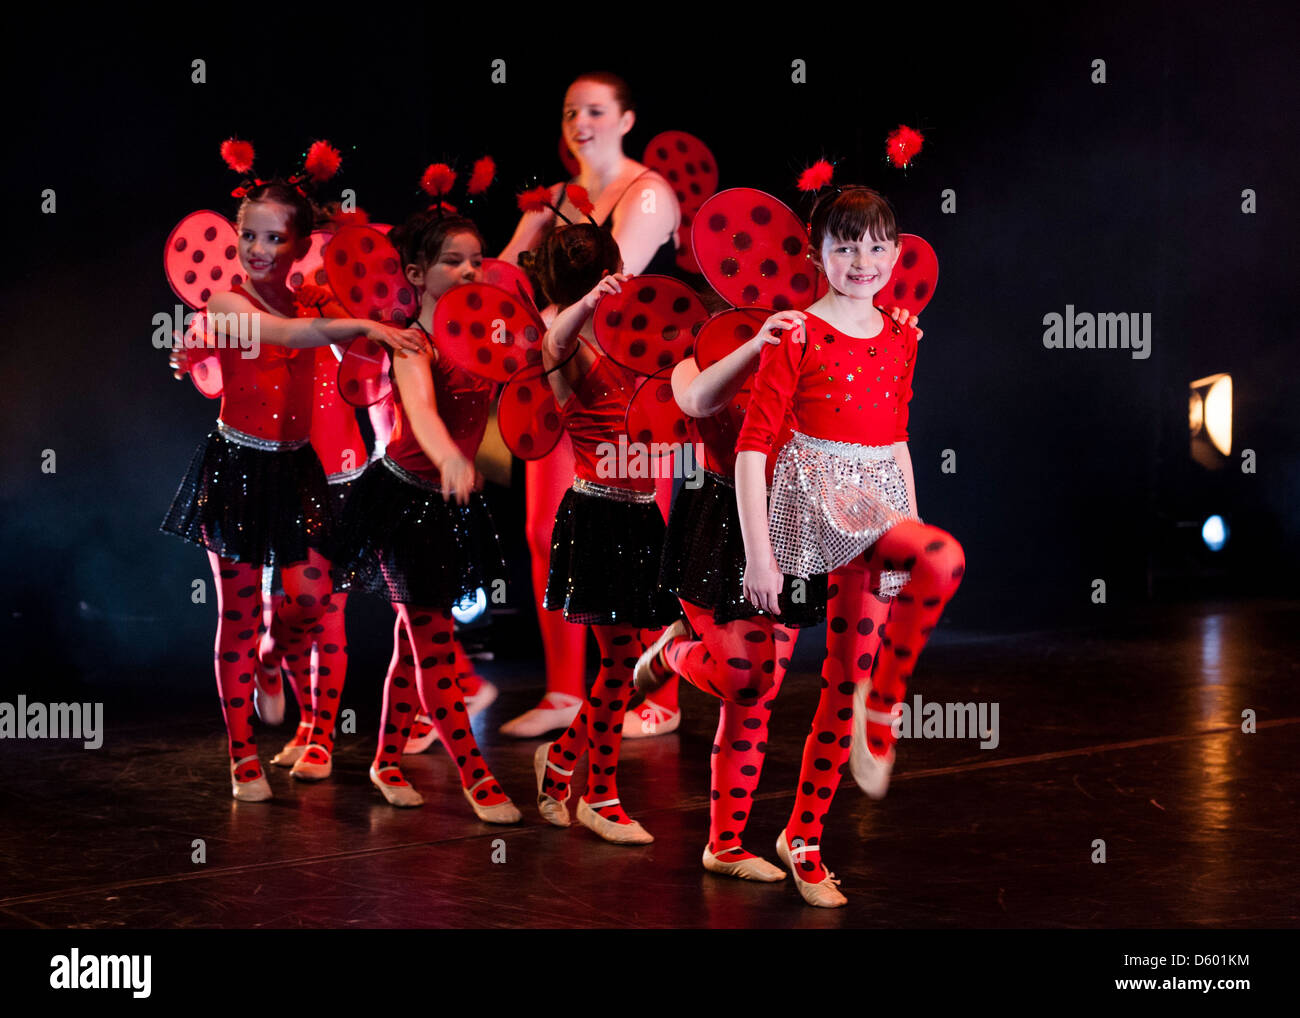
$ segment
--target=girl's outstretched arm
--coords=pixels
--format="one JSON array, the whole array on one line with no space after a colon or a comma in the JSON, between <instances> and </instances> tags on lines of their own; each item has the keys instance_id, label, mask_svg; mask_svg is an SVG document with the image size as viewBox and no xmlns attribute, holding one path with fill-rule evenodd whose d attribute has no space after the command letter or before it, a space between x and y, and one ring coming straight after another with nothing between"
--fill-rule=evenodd
<instances>
[{"instance_id":1,"label":"girl's outstretched arm","mask_svg":"<svg viewBox=\"0 0 1300 1018\"><path fill-rule=\"evenodd\" d=\"M393 357L394 382L418 444L439 471L444 499L454 495L456 502L463 505L467 503L476 482L474 466L455 444L438 412L432 374L432 353L423 352L418 354L398 354Z\"/></svg>"},{"instance_id":2,"label":"girl's outstretched arm","mask_svg":"<svg viewBox=\"0 0 1300 1018\"><path fill-rule=\"evenodd\" d=\"M593 313L598 302L604 294L621 292L621 284L629 279L629 275L617 273L602 278L585 297L557 313L546 333L543 342L544 351L556 363L564 361L571 352L581 329Z\"/></svg>"},{"instance_id":3,"label":"girl's outstretched arm","mask_svg":"<svg viewBox=\"0 0 1300 1018\"><path fill-rule=\"evenodd\" d=\"M680 409L688 416L699 418L711 416L723 408L743 386L758 364L764 346L780 344L782 338L774 334L775 330L792 330L802 326L806 318L802 311L791 310L771 315L756 335L716 363L701 371L692 357L677 366L672 375L674 397Z\"/></svg>"},{"instance_id":4,"label":"girl's outstretched arm","mask_svg":"<svg viewBox=\"0 0 1300 1018\"><path fill-rule=\"evenodd\" d=\"M364 319L311 317L307 318L289 318L263 311L242 295L227 290L213 296L207 306L210 327L216 335L232 342L248 341L238 333L250 319L237 317L243 315L257 315L258 341L272 345L296 348L316 347L337 343L347 343L358 336L363 335L394 350L421 351L426 345L423 336L417 328L403 329Z\"/></svg>"},{"instance_id":5,"label":"girl's outstretched arm","mask_svg":"<svg viewBox=\"0 0 1300 1018\"><path fill-rule=\"evenodd\" d=\"M746 564L743 585L745 599L760 609L776 614L784 577L775 559L770 538L766 489L766 472L767 456L760 451L747 450L738 452L736 462L736 493L741 529L746 555Z\"/></svg>"}]
</instances>

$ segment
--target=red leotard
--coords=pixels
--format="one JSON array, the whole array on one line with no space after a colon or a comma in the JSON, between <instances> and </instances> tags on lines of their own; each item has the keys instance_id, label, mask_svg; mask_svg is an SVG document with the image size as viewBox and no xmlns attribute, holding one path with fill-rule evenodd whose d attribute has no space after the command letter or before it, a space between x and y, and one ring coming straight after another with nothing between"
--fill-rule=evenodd
<instances>
[{"instance_id":1,"label":"red leotard","mask_svg":"<svg viewBox=\"0 0 1300 1018\"><path fill-rule=\"evenodd\" d=\"M688 433L691 441L697 442L703 450L703 464L705 469L729 479L734 479L738 437L742 432L745 414L737 408L734 400L720 411L709 417L701 418L687 418ZM793 416L787 413L773 446L773 451L778 452L790 438L794 422ZM777 458L769 454L766 470L766 482L770 486Z\"/></svg>"},{"instance_id":2,"label":"red leotard","mask_svg":"<svg viewBox=\"0 0 1300 1018\"><path fill-rule=\"evenodd\" d=\"M788 333L780 344L764 347L748 411L736 451L756 451L771 455L788 407L793 413L798 431L813 437L878 447L908 440L907 426L917 342L914 328L900 325L898 333L888 318L877 335L866 339L846 335L813 314L807 314L805 343L795 343Z\"/></svg>"},{"instance_id":3,"label":"red leotard","mask_svg":"<svg viewBox=\"0 0 1300 1018\"><path fill-rule=\"evenodd\" d=\"M584 480L611 487L626 488L644 492L655 492L656 480L653 476L639 477L616 476L629 471L615 470L613 476L603 476L598 466L603 458L608 463L608 455L602 457L602 446L614 448L616 455L620 436L625 434L624 427L628 403L635 391L637 376L632 372L620 367L603 355L598 355L596 360L574 389L573 394L560 410L562 424L571 439L574 455L576 476Z\"/></svg>"},{"instance_id":4,"label":"red leotard","mask_svg":"<svg viewBox=\"0 0 1300 1018\"><path fill-rule=\"evenodd\" d=\"M223 380L223 391L219 420L244 433L276 441L298 441L309 437L312 420L312 380L315 370L315 351L290 348L262 343L257 357L245 357L246 351L232 345L218 350ZM234 286L231 291L244 297L266 314L278 315L241 286Z\"/></svg>"},{"instance_id":5,"label":"red leotard","mask_svg":"<svg viewBox=\"0 0 1300 1018\"><path fill-rule=\"evenodd\" d=\"M437 413L444 423L454 443L464 456L473 462L486 430L495 385L467 372L442 355L432 365ZM441 483L438 470L419 445L395 384L392 389L395 412L395 424L386 452L387 457L403 468L435 484Z\"/></svg>"}]
</instances>

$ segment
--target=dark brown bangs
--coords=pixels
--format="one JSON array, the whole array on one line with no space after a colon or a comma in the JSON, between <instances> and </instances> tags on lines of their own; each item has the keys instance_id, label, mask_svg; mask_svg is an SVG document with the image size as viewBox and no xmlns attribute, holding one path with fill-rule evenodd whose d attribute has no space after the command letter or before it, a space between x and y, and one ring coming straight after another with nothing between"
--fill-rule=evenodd
<instances>
[{"instance_id":1,"label":"dark brown bangs","mask_svg":"<svg viewBox=\"0 0 1300 1018\"><path fill-rule=\"evenodd\" d=\"M852 187L835 194L829 195L819 203L812 216L811 237L813 247L820 250L826 235L838 241L856 242L866 235L877 241L888 240L897 243L898 233L895 216L887 200L876 191L865 187Z\"/></svg>"}]
</instances>

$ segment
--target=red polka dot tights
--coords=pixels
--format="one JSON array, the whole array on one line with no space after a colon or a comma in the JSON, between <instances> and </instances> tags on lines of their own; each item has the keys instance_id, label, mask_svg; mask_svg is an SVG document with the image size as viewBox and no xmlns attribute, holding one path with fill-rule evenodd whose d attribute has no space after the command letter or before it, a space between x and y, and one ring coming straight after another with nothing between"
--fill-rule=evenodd
<instances>
[{"instance_id":1,"label":"red polka dot tights","mask_svg":"<svg viewBox=\"0 0 1300 1018\"><path fill-rule=\"evenodd\" d=\"M737 861L752 856L741 845L763 765L771 707L788 668L798 631L776 624L766 615L719 625L709 611L684 601L680 602L699 641L677 640L664 653L670 667L697 688L721 699L720 721L712 749L709 849L715 853L726 852L725 861Z\"/></svg>"},{"instance_id":2,"label":"red polka dot tights","mask_svg":"<svg viewBox=\"0 0 1300 1018\"><path fill-rule=\"evenodd\" d=\"M323 613L316 624L306 629L287 620L286 595L274 598L263 607L264 634L259 649L259 658L273 672L281 662L288 675L300 708L300 722L291 743L319 747L316 751L309 748L304 758L311 763L325 764L332 756L335 729L346 675L348 656L345 625L347 592L337 591L331 595Z\"/></svg>"},{"instance_id":3,"label":"red polka dot tights","mask_svg":"<svg viewBox=\"0 0 1300 1018\"><path fill-rule=\"evenodd\" d=\"M444 746L455 763L463 788L470 790L478 804L491 807L508 799L490 772L473 735L457 679L458 657L451 611L393 603L397 616L394 632L394 654L385 683L382 726L374 766L387 784L406 784L398 768L416 713L422 703L427 707Z\"/></svg>"},{"instance_id":4,"label":"red polka dot tights","mask_svg":"<svg viewBox=\"0 0 1300 1018\"><path fill-rule=\"evenodd\" d=\"M917 657L964 574L964 553L955 539L944 531L909 519L890 529L863 557L831 573L828 581L827 652L822 671L821 695L804 751L794 808L786 829L788 843L820 846L825 821L849 755L855 683L870 676L872 683L867 708L887 716L894 704L903 698ZM869 592L873 571L909 569L910 580L895 599L881 598ZM867 722L868 747L875 755L886 755L896 739L889 724ZM808 853L801 864L803 879L817 883L826 875L818 853Z\"/></svg>"},{"instance_id":5,"label":"red polka dot tights","mask_svg":"<svg viewBox=\"0 0 1300 1018\"><path fill-rule=\"evenodd\" d=\"M228 733L230 755L233 763L250 758L235 775L242 781L251 780L261 775L252 727L252 697L254 670L257 665L258 643L262 608L260 567L223 558L208 552L217 592L218 621L214 653L216 677ZM282 574L286 597L275 613L283 632L294 639L322 634L321 620L333 601L328 560L312 549L306 561L282 567Z\"/></svg>"},{"instance_id":6,"label":"red polka dot tights","mask_svg":"<svg viewBox=\"0 0 1300 1018\"><path fill-rule=\"evenodd\" d=\"M616 775L623 728L622 720L630 694L633 669L644 647L639 629L627 625L593 626L601 656L600 668L586 702L573 723L550 748L543 790L558 799L567 800L571 778L584 751L588 753L588 785L583 798L592 809L615 823L631 822L620 804Z\"/></svg>"}]
</instances>

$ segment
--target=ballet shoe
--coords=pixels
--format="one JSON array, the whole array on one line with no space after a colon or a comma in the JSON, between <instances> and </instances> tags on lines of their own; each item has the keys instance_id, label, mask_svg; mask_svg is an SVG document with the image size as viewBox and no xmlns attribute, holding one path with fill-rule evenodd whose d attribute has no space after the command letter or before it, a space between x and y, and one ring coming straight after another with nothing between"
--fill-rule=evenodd
<instances>
[{"instance_id":1,"label":"ballet shoe","mask_svg":"<svg viewBox=\"0 0 1300 1018\"><path fill-rule=\"evenodd\" d=\"M304 755L295 763L290 772L292 777L298 780L309 781L316 781L323 780L329 777L332 771L332 753L323 746L318 744L312 744L306 748ZM311 755L324 756L324 762L315 759L311 759Z\"/></svg>"},{"instance_id":2,"label":"ballet shoe","mask_svg":"<svg viewBox=\"0 0 1300 1018\"><path fill-rule=\"evenodd\" d=\"M425 752L438 738L438 732L431 719L427 714L420 711L412 725L412 734L408 739L402 751L403 755L415 755Z\"/></svg>"},{"instance_id":3,"label":"ballet shoe","mask_svg":"<svg viewBox=\"0 0 1300 1018\"><path fill-rule=\"evenodd\" d=\"M476 802L472 793L479 785L496 779L490 775L467 789L462 788L463 793L478 818L486 823L506 825L519 823L522 819L522 814L508 798L503 802L490 806L483 806Z\"/></svg>"},{"instance_id":4,"label":"ballet shoe","mask_svg":"<svg viewBox=\"0 0 1300 1018\"><path fill-rule=\"evenodd\" d=\"M566 803L568 796L563 800L557 799L542 790L548 762L547 758L551 744L545 743L538 747L534 755L534 766L538 789L538 807L542 817L554 826L567 828L572 824ZM552 765L553 769L563 774L561 769ZM565 776L572 777L572 771Z\"/></svg>"},{"instance_id":5,"label":"ballet shoe","mask_svg":"<svg viewBox=\"0 0 1300 1018\"><path fill-rule=\"evenodd\" d=\"M666 708L647 697L637 708L628 710L624 715L622 735L623 739L632 739L645 738L670 734L680 726L682 715L680 708L676 710Z\"/></svg>"},{"instance_id":6,"label":"ballet shoe","mask_svg":"<svg viewBox=\"0 0 1300 1018\"><path fill-rule=\"evenodd\" d=\"M643 845L653 843L654 838L635 820L628 824L620 824L605 818L589 805L584 798L579 798L576 815L578 822L605 840L616 844ZM602 801L601 806L616 804L619 799Z\"/></svg>"},{"instance_id":7,"label":"ballet shoe","mask_svg":"<svg viewBox=\"0 0 1300 1018\"><path fill-rule=\"evenodd\" d=\"M684 620L678 619L666 628L638 659L634 667L633 680L636 690L644 696L661 687L675 675L661 654L673 640L688 638L689 629Z\"/></svg>"},{"instance_id":8,"label":"ballet shoe","mask_svg":"<svg viewBox=\"0 0 1300 1018\"><path fill-rule=\"evenodd\" d=\"M410 808L422 806L424 802L423 796L403 779L403 784L391 784L382 780L380 775L392 771L397 771L400 777L400 769L394 766L387 766L378 772L372 763L369 772L369 777L372 784L379 790L389 804L397 807Z\"/></svg>"},{"instance_id":9,"label":"ballet shoe","mask_svg":"<svg viewBox=\"0 0 1300 1018\"><path fill-rule=\"evenodd\" d=\"M264 774L252 780L242 781L236 778L235 774L238 768L248 763L257 761L257 756L251 756L232 762L231 767L232 795L236 800L250 802L265 801L271 799L273 795L271 788Z\"/></svg>"},{"instance_id":10,"label":"ballet shoe","mask_svg":"<svg viewBox=\"0 0 1300 1018\"><path fill-rule=\"evenodd\" d=\"M540 737L552 731L569 727L576 717L584 701L580 697L558 692L549 692L542 702L560 702L560 707L536 707L502 725L499 732L509 737L523 739Z\"/></svg>"},{"instance_id":11,"label":"ballet shoe","mask_svg":"<svg viewBox=\"0 0 1300 1018\"><path fill-rule=\"evenodd\" d=\"M265 678L274 676L273 670L264 665L259 658L254 674L253 706L258 717L266 725L277 726L284 721L286 699L284 690L285 680L283 667L278 668L280 678L278 691L274 694L268 693L263 684Z\"/></svg>"},{"instance_id":12,"label":"ballet shoe","mask_svg":"<svg viewBox=\"0 0 1300 1018\"><path fill-rule=\"evenodd\" d=\"M870 678L856 682L853 700L852 732L849 764L850 772L858 786L872 799L882 799L887 793L896 754L892 746L883 757L871 753L866 736L866 724L868 720L881 724L892 724L893 716L868 709L866 700L871 688Z\"/></svg>"},{"instance_id":13,"label":"ballet shoe","mask_svg":"<svg viewBox=\"0 0 1300 1018\"><path fill-rule=\"evenodd\" d=\"M829 870L821 882L813 883L805 881L800 877L795 857L819 850L820 846L797 845L792 851L788 846L786 833L784 829L779 836L776 844L778 855L782 862L790 871L797 887L806 903L815 907L830 908L842 907L847 904L847 898L837 889L839 882Z\"/></svg>"},{"instance_id":14,"label":"ballet shoe","mask_svg":"<svg viewBox=\"0 0 1300 1018\"><path fill-rule=\"evenodd\" d=\"M706 843L702 860L705 869L717 874L761 882L779 882L786 878L785 872L761 857L755 856L733 861L725 861L721 857L737 849L724 850L721 854L714 854Z\"/></svg>"},{"instance_id":15,"label":"ballet shoe","mask_svg":"<svg viewBox=\"0 0 1300 1018\"><path fill-rule=\"evenodd\" d=\"M479 688L474 694L464 697L467 715L472 718L481 713L497 699L499 692L498 687L486 680L482 680Z\"/></svg>"},{"instance_id":16,"label":"ballet shoe","mask_svg":"<svg viewBox=\"0 0 1300 1018\"><path fill-rule=\"evenodd\" d=\"M290 768L294 766L306 751L310 743L291 740L270 760L271 765L284 768ZM313 727L311 722L300 722L298 726L299 730L304 728L309 730Z\"/></svg>"}]
</instances>

